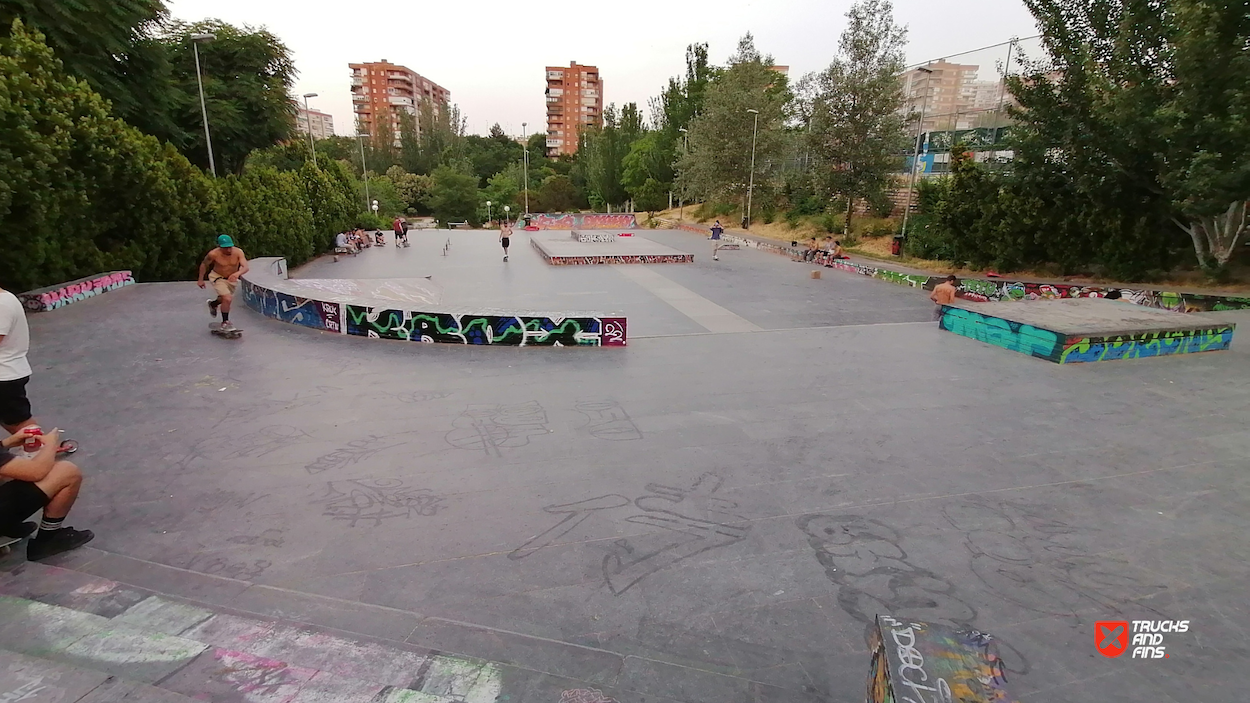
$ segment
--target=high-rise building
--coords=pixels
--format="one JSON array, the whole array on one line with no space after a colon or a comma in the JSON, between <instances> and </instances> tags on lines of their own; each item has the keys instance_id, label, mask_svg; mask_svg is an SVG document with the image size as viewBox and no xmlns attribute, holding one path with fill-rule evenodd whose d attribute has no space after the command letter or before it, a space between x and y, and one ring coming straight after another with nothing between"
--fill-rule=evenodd
<instances>
[{"instance_id":1,"label":"high-rise building","mask_svg":"<svg viewBox=\"0 0 1250 703\"><path fill-rule=\"evenodd\" d=\"M568 67L546 67L547 138L546 143L548 157L576 153L580 133L584 128L602 126L604 97L602 81L597 67L582 65L572 61Z\"/></svg>"},{"instance_id":2,"label":"high-rise building","mask_svg":"<svg viewBox=\"0 0 1250 703\"><path fill-rule=\"evenodd\" d=\"M313 139L323 139L334 135L333 117L326 113L311 109L306 110L303 106L298 106L296 120L297 134L301 137L307 136L311 132Z\"/></svg>"},{"instance_id":3,"label":"high-rise building","mask_svg":"<svg viewBox=\"0 0 1250 703\"><path fill-rule=\"evenodd\" d=\"M352 97L358 132L375 136L378 125L388 123L397 144L400 132L400 115L407 114L415 118L417 131L421 129L419 107L422 101L428 101L436 113L441 112L450 102L450 92L406 67L393 64L384 59L379 62L350 64Z\"/></svg>"},{"instance_id":4,"label":"high-rise building","mask_svg":"<svg viewBox=\"0 0 1250 703\"><path fill-rule=\"evenodd\" d=\"M905 100L905 110L920 113L923 109L925 116L923 131L951 129L966 120L971 121L970 113L977 100L976 76L981 66L956 64L939 60L903 73Z\"/></svg>"}]
</instances>

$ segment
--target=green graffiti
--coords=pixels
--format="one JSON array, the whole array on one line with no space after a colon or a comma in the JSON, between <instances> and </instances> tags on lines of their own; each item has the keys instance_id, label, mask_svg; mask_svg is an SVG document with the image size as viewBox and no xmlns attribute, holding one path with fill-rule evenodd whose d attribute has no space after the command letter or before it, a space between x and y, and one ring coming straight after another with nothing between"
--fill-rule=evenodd
<instances>
[{"instance_id":1,"label":"green graffiti","mask_svg":"<svg viewBox=\"0 0 1250 703\"><path fill-rule=\"evenodd\" d=\"M1058 361L1063 348L1064 338L1058 333L1025 324L981 314L953 307L943 306L939 325L941 329L989 344L1051 361Z\"/></svg>"},{"instance_id":2,"label":"green graffiti","mask_svg":"<svg viewBox=\"0 0 1250 703\"><path fill-rule=\"evenodd\" d=\"M906 274L886 269L878 269L874 277L894 283L913 287L922 288L929 279L929 276L913 275Z\"/></svg>"},{"instance_id":3,"label":"green graffiti","mask_svg":"<svg viewBox=\"0 0 1250 703\"><path fill-rule=\"evenodd\" d=\"M1215 329L1170 331L1117 336L1102 338L1084 338L1066 345L1059 359L1059 363L1082 363L1153 357L1226 350L1230 348L1235 326Z\"/></svg>"}]
</instances>

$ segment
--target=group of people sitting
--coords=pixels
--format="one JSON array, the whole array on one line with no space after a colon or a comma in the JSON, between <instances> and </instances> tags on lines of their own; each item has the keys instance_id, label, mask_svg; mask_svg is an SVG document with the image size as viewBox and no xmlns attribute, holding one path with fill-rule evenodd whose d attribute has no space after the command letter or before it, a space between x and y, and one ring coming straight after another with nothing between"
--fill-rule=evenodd
<instances>
[{"instance_id":1,"label":"group of people sitting","mask_svg":"<svg viewBox=\"0 0 1250 703\"><path fill-rule=\"evenodd\" d=\"M372 236L360 227L356 229L338 233L335 238L335 253L355 255L364 248L372 247L375 243L380 246L384 244L384 235L380 229Z\"/></svg>"},{"instance_id":2,"label":"group of people sitting","mask_svg":"<svg viewBox=\"0 0 1250 703\"><path fill-rule=\"evenodd\" d=\"M849 258L844 253L840 240L835 240L830 236L821 241L814 237L809 240L806 250L802 254L803 261L823 263L829 260Z\"/></svg>"}]
</instances>

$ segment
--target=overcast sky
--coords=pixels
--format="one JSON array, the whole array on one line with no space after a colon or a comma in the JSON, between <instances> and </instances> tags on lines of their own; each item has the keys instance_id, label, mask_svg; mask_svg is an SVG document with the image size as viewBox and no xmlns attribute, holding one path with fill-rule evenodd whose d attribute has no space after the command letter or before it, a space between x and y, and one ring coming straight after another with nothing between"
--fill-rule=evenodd
<instances>
[{"instance_id":1,"label":"overcast sky","mask_svg":"<svg viewBox=\"0 0 1250 703\"><path fill-rule=\"evenodd\" d=\"M851 0L634 0L630 2L548 1L534 4L485 0L438 2L403 0L303 0L167 0L174 18L191 21L214 17L230 23L268 27L292 50L299 73L295 93L319 93L310 106L332 114L338 134L351 134L355 128L350 98L348 63L385 59L408 67L451 91L452 99L467 117L469 133L484 133L497 121L510 134L519 134L527 121L530 133L545 126L544 66L576 62L599 66L605 87L605 102L636 102L645 109L648 98L659 93L670 77L684 72L684 47L693 42L708 42L712 63L723 64L744 32L751 31L761 52L772 54L778 64L790 66L792 79L827 66L834 53ZM897 21L909 27L908 62L921 62L1036 33L1033 21L1020 0L895 0Z\"/></svg>"}]
</instances>

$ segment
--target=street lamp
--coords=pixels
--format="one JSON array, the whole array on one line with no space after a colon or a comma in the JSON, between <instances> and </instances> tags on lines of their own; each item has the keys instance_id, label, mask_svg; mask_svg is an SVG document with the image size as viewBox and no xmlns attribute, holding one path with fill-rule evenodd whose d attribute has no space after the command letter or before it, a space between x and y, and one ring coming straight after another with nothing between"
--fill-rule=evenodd
<instances>
[{"instance_id":1,"label":"street lamp","mask_svg":"<svg viewBox=\"0 0 1250 703\"><path fill-rule=\"evenodd\" d=\"M216 39L215 34L209 33L197 33L190 36L193 46L199 91L209 164L212 175L216 177L215 165L209 128L199 56L198 47L201 42L210 42Z\"/></svg>"},{"instance_id":2,"label":"street lamp","mask_svg":"<svg viewBox=\"0 0 1250 703\"><path fill-rule=\"evenodd\" d=\"M917 133L908 187L903 221L901 229L901 236L905 241L907 234L907 229L916 177L917 168L919 164L919 159L927 101L930 93L929 84L933 71L922 66L915 69L925 74L925 90L923 96L921 113L917 129Z\"/></svg>"},{"instance_id":3,"label":"street lamp","mask_svg":"<svg viewBox=\"0 0 1250 703\"><path fill-rule=\"evenodd\" d=\"M492 202L488 200L486 204L488 208L488 226L491 221L491 208Z\"/></svg>"},{"instance_id":4,"label":"street lamp","mask_svg":"<svg viewBox=\"0 0 1250 703\"><path fill-rule=\"evenodd\" d=\"M528 123L523 122L523 155L524 163L523 170L524 176L525 204L525 214L529 215L528 172L528 144L526 128Z\"/></svg>"},{"instance_id":5,"label":"street lamp","mask_svg":"<svg viewBox=\"0 0 1250 703\"><path fill-rule=\"evenodd\" d=\"M684 215L684 191L679 189L678 195L679 203L679 224L683 221ZM688 154L689 150L688 137L688 130L683 127L677 129L683 136L683 154Z\"/></svg>"},{"instance_id":6,"label":"street lamp","mask_svg":"<svg viewBox=\"0 0 1250 703\"><path fill-rule=\"evenodd\" d=\"M752 144L750 172L748 189L747 208L743 223L745 228L749 228L750 222L753 187L753 179L756 149L756 143L758 131L758 123L759 111L755 109L748 109L747 112L754 114L754 122Z\"/></svg>"},{"instance_id":7,"label":"street lamp","mask_svg":"<svg viewBox=\"0 0 1250 703\"><path fill-rule=\"evenodd\" d=\"M366 134L358 134L361 158L362 160L362 179L365 192L367 210L371 199L368 186L367 170L365 164L364 137L365 139L368 135Z\"/></svg>"},{"instance_id":8,"label":"street lamp","mask_svg":"<svg viewBox=\"0 0 1250 703\"><path fill-rule=\"evenodd\" d=\"M310 148L315 169L317 167L317 163L315 151L315 143L311 126L311 116L309 112L308 98L317 97L317 93L307 93L303 95L305 106L305 115L307 128L310 141Z\"/></svg>"},{"instance_id":9,"label":"street lamp","mask_svg":"<svg viewBox=\"0 0 1250 703\"><path fill-rule=\"evenodd\" d=\"M510 205L504 205L505 215L505 222L510 223Z\"/></svg>"},{"instance_id":10,"label":"street lamp","mask_svg":"<svg viewBox=\"0 0 1250 703\"><path fill-rule=\"evenodd\" d=\"M377 200L373 200L372 203L371 208L376 218L379 208L379 203Z\"/></svg>"}]
</instances>

